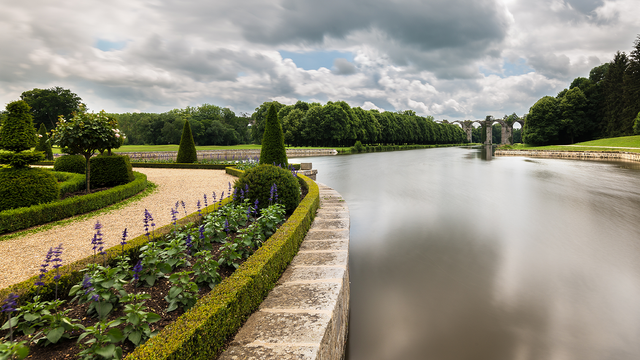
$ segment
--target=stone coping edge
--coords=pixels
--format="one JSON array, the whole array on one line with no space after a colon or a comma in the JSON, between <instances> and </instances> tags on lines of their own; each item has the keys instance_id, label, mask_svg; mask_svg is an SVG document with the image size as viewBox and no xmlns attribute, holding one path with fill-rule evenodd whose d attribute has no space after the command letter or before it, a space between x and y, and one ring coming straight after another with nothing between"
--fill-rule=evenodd
<instances>
[{"instance_id":1,"label":"stone coping edge","mask_svg":"<svg viewBox=\"0 0 640 360\"><path fill-rule=\"evenodd\" d=\"M350 289L348 259L350 222L348 206L338 192L322 184L318 184L320 189L320 207L313 222L296 256L256 312L252 314L233 340L229 347L218 359L223 360L254 359L306 359L339 360L344 358L348 331Z\"/></svg>"},{"instance_id":2,"label":"stone coping edge","mask_svg":"<svg viewBox=\"0 0 640 360\"><path fill-rule=\"evenodd\" d=\"M496 150L494 156L526 156L550 158L590 159L597 160L616 160L640 162L640 153L622 152L611 152L589 151L567 151L545 150Z\"/></svg>"}]
</instances>

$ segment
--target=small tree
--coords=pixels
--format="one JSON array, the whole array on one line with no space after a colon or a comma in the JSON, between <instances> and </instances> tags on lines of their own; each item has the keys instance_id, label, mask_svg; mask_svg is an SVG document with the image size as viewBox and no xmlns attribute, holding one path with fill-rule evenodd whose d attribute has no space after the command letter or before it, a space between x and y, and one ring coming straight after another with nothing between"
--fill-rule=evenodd
<instances>
[{"instance_id":1,"label":"small tree","mask_svg":"<svg viewBox=\"0 0 640 360\"><path fill-rule=\"evenodd\" d=\"M262 145L260 159L260 164L270 164L281 165L285 168L288 164L284 142L284 138L281 125L280 124L275 106L272 104L269 109L266 118L265 130L262 140Z\"/></svg>"},{"instance_id":2,"label":"small tree","mask_svg":"<svg viewBox=\"0 0 640 360\"><path fill-rule=\"evenodd\" d=\"M113 147L116 131L117 123L109 119L103 109L98 113L88 113L85 107L81 106L79 111L75 113L72 118L67 120L61 115L56 127L52 132L52 141L57 144L62 148L62 152L73 155L79 154L84 156L86 163L86 192L90 193L90 158L99 150L109 149Z\"/></svg>"},{"instance_id":3,"label":"small tree","mask_svg":"<svg viewBox=\"0 0 640 360\"><path fill-rule=\"evenodd\" d=\"M48 137L46 127L42 122L40 128L38 132L38 143L35 148L35 151L40 151L44 153L46 160L53 160L53 154L51 144Z\"/></svg>"},{"instance_id":4,"label":"small tree","mask_svg":"<svg viewBox=\"0 0 640 360\"><path fill-rule=\"evenodd\" d=\"M16 168L25 167L32 163L39 161L44 157L42 153L26 151L29 150L36 145L36 136L29 105L25 102L21 100L9 103L6 107L7 112L0 130L0 148L14 153L5 153L0 156L0 162L7 163Z\"/></svg>"},{"instance_id":5,"label":"small tree","mask_svg":"<svg viewBox=\"0 0 640 360\"><path fill-rule=\"evenodd\" d=\"M177 163L193 163L197 161L197 154L190 126L188 119L184 124L177 157Z\"/></svg>"}]
</instances>

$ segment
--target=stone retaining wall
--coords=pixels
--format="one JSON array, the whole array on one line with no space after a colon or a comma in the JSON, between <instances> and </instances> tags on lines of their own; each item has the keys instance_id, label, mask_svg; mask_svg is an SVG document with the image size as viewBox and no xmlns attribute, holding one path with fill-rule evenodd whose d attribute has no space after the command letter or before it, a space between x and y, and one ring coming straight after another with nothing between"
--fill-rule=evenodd
<instances>
[{"instance_id":1,"label":"stone retaining wall","mask_svg":"<svg viewBox=\"0 0 640 360\"><path fill-rule=\"evenodd\" d=\"M259 149L248 149L244 150L205 150L197 151L197 155L199 160L205 159L210 160L237 160L254 159L259 157L261 150ZM170 160L175 160L177 156L177 151L165 151L161 152L119 152L116 154L127 155L132 159L147 159ZM291 158L296 157L320 156L329 155L336 155L337 151L334 149L286 149L287 157Z\"/></svg>"},{"instance_id":2,"label":"stone retaining wall","mask_svg":"<svg viewBox=\"0 0 640 360\"><path fill-rule=\"evenodd\" d=\"M602 160L610 160L627 161L640 162L640 153L622 152L581 151L566 151L544 150L496 150L494 156L529 156L534 157L557 158L587 159Z\"/></svg>"},{"instance_id":3,"label":"stone retaining wall","mask_svg":"<svg viewBox=\"0 0 640 360\"><path fill-rule=\"evenodd\" d=\"M320 188L320 207L315 219L300 248L298 253L268 296L240 330L227 350L220 356L218 360L261 359L296 359L339 360L344 359L348 329L350 288L348 260L350 219L348 207L338 192L322 184L318 184Z\"/></svg>"}]
</instances>

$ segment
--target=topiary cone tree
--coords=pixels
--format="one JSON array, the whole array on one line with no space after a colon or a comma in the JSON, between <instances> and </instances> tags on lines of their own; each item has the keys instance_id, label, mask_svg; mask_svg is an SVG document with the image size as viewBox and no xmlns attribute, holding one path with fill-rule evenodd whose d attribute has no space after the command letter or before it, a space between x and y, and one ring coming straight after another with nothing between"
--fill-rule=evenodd
<instances>
[{"instance_id":1,"label":"topiary cone tree","mask_svg":"<svg viewBox=\"0 0 640 360\"><path fill-rule=\"evenodd\" d=\"M265 122L265 129L262 141L262 145L260 157L260 164L280 165L287 168L288 164L284 142L284 138L281 125L279 121L275 106L272 104L268 111Z\"/></svg>"},{"instance_id":2,"label":"topiary cone tree","mask_svg":"<svg viewBox=\"0 0 640 360\"><path fill-rule=\"evenodd\" d=\"M180 143L176 161L179 163L193 163L197 161L197 154L192 134L188 120L186 120L184 125Z\"/></svg>"},{"instance_id":3,"label":"topiary cone tree","mask_svg":"<svg viewBox=\"0 0 640 360\"><path fill-rule=\"evenodd\" d=\"M35 151L42 151L45 155L45 160L53 160L53 154L51 144L48 137L46 127L42 122L38 132L38 143L35 148Z\"/></svg>"},{"instance_id":4,"label":"topiary cone tree","mask_svg":"<svg viewBox=\"0 0 640 360\"><path fill-rule=\"evenodd\" d=\"M0 161L9 164L13 167L28 167L29 164L34 163L40 160L44 157L42 153L26 151L29 150L36 145L36 138L35 129L33 125L33 119L30 113L30 107L25 101L19 100L7 104L6 108L8 113L4 121L0 130L0 148L13 152L13 154L1 154Z\"/></svg>"}]
</instances>

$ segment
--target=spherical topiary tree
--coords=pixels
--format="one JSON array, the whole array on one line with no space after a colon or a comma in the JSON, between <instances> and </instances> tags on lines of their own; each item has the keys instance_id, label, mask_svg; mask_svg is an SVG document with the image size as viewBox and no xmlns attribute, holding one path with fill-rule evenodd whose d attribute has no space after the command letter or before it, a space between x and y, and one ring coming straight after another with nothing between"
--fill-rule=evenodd
<instances>
[{"instance_id":1,"label":"spherical topiary tree","mask_svg":"<svg viewBox=\"0 0 640 360\"><path fill-rule=\"evenodd\" d=\"M257 198L259 208L264 208L275 202L283 204L287 213L292 213L297 207L300 201L301 192L299 183L297 177L293 175L291 171L273 165L265 164L250 169L244 172L234 184L234 190L238 195L242 190L246 199L248 197L253 204ZM275 183L277 191L277 201L271 189ZM239 202L239 194L235 199Z\"/></svg>"},{"instance_id":2,"label":"spherical topiary tree","mask_svg":"<svg viewBox=\"0 0 640 360\"><path fill-rule=\"evenodd\" d=\"M261 152L260 157L260 164L271 164L280 165L284 167L288 166L283 134L281 124L280 124L275 106L272 104L269 109L266 118L265 130L263 135Z\"/></svg>"},{"instance_id":3,"label":"spherical topiary tree","mask_svg":"<svg viewBox=\"0 0 640 360\"><path fill-rule=\"evenodd\" d=\"M46 160L53 160L53 154L51 144L48 137L46 127L42 122L38 132L38 143L35 148L35 151L40 151L44 153Z\"/></svg>"},{"instance_id":4,"label":"spherical topiary tree","mask_svg":"<svg viewBox=\"0 0 640 360\"><path fill-rule=\"evenodd\" d=\"M197 161L197 154L193 137L188 120L186 120L184 125L180 143L178 152L177 157L177 163L193 163Z\"/></svg>"},{"instance_id":5,"label":"spherical topiary tree","mask_svg":"<svg viewBox=\"0 0 640 360\"><path fill-rule=\"evenodd\" d=\"M0 154L0 162L5 163L17 168L24 167L28 167L29 164L34 163L44 158L43 153L26 151L36 145L36 136L29 105L24 101L20 100L9 103L6 107L7 113L4 119L0 133L0 148L13 152Z\"/></svg>"}]
</instances>

